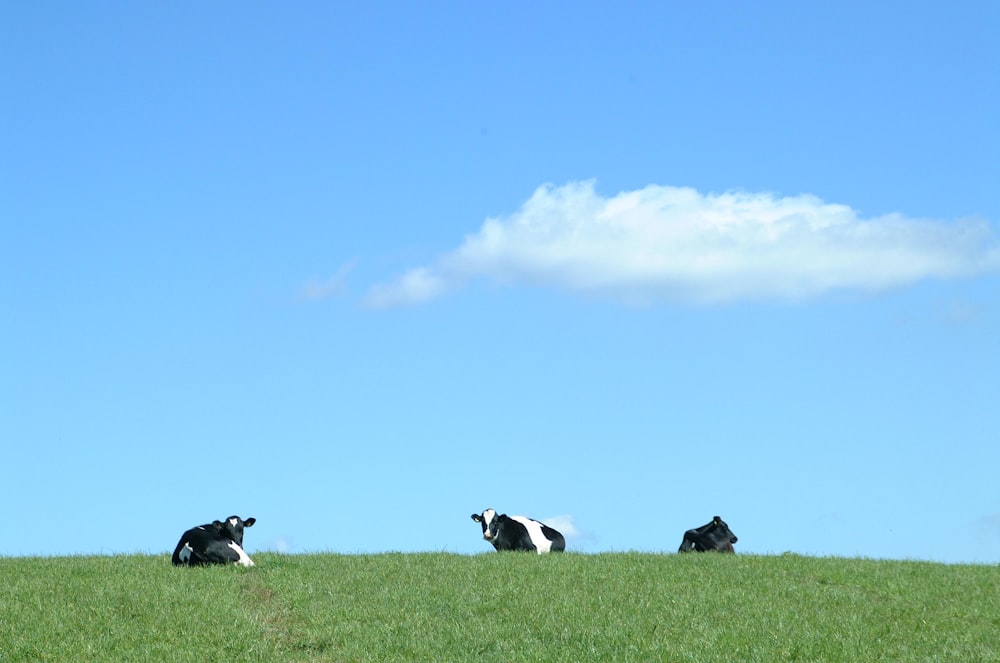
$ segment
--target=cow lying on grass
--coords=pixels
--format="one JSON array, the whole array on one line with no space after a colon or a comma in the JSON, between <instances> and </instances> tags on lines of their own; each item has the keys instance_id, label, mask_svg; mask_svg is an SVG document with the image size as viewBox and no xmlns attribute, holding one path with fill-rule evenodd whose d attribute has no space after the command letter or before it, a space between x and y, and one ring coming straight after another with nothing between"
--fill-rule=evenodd
<instances>
[{"instance_id":1,"label":"cow lying on grass","mask_svg":"<svg viewBox=\"0 0 1000 663\"><path fill-rule=\"evenodd\" d=\"M711 551L735 553L733 546L738 540L726 524L719 516L715 516L711 522L700 527L686 531L678 552L688 552L692 551L701 552Z\"/></svg>"},{"instance_id":2,"label":"cow lying on grass","mask_svg":"<svg viewBox=\"0 0 1000 663\"><path fill-rule=\"evenodd\" d=\"M513 550L528 551L536 551L540 554L548 552L561 552L565 550L565 539L560 532L538 521L522 516L508 516L504 514L497 514L495 510L490 508L479 514L472 514L471 519L482 524L483 538L492 544L497 551Z\"/></svg>"},{"instance_id":3,"label":"cow lying on grass","mask_svg":"<svg viewBox=\"0 0 1000 663\"><path fill-rule=\"evenodd\" d=\"M244 566L254 566L253 562L242 548L244 529L253 526L256 519L252 517L244 520L234 515L223 521L216 521L190 529L183 534L172 555L172 564L177 565L236 564Z\"/></svg>"}]
</instances>

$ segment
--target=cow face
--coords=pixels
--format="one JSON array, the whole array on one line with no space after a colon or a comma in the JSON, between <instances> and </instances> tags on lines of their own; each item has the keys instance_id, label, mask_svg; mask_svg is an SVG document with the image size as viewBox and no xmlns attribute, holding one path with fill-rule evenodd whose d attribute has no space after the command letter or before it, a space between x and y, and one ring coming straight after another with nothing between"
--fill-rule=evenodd
<instances>
[{"instance_id":1,"label":"cow face","mask_svg":"<svg viewBox=\"0 0 1000 663\"><path fill-rule=\"evenodd\" d=\"M481 524L483 532L483 539L493 542L497 534L497 530L499 523L499 518L494 509L490 508L485 510L482 514L472 514L471 519Z\"/></svg>"},{"instance_id":2,"label":"cow face","mask_svg":"<svg viewBox=\"0 0 1000 663\"><path fill-rule=\"evenodd\" d=\"M724 547L728 546L728 551L732 553L732 544L737 543L738 539L734 533L730 530L728 525L718 516L715 516L709 529L712 538L721 543Z\"/></svg>"},{"instance_id":3,"label":"cow face","mask_svg":"<svg viewBox=\"0 0 1000 663\"><path fill-rule=\"evenodd\" d=\"M223 521L213 521L212 526L218 532L220 536L230 539L241 547L243 543L244 529L253 526L255 522L255 518L251 517L246 520L234 515Z\"/></svg>"}]
</instances>

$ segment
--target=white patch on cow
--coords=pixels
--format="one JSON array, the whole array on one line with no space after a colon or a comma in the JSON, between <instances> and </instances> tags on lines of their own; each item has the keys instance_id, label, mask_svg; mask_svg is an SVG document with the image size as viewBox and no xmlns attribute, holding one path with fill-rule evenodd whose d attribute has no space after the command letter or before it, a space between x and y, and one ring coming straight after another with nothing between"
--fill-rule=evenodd
<instances>
[{"instance_id":1,"label":"white patch on cow","mask_svg":"<svg viewBox=\"0 0 1000 663\"><path fill-rule=\"evenodd\" d=\"M254 566L254 563L242 548L236 543L234 541L230 541L228 546L236 552L239 556L239 560L234 564L242 565L247 567Z\"/></svg>"},{"instance_id":2,"label":"white patch on cow","mask_svg":"<svg viewBox=\"0 0 1000 663\"><path fill-rule=\"evenodd\" d=\"M491 508L484 511L482 515L484 526L485 524L484 535L484 539L491 540L492 536L490 530L490 525L496 515L496 513L494 509Z\"/></svg>"},{"instance_id":3,"label":"white patch on cow","mask_svg":"<svg viewBox=\"0 0 1000 663\"><path fill-rule=\"evenodd\" d=\"M188 563L190 559L193 552L193 549L187 541L179 552L179 559L184 563Z\"/></svg>"},{"instance_id":4,"label":"white patch on cow","mask_svg":"<svg viewBox=\"0 0 1000 663\"><path fill-rule=\"evenodd\" d=\"M229 520L229 523L234 527L237 525L238 521L239 520L235 517L231 517Z\"/></svg>"},{"instance_id":5,"label":"white patch on cow","mask_svg":"<svg viewBox=\"0 0 1000 663\"><path fill-rule=\"evenodd\" d=\"M521 516L512 516L510 518L524 525L532 542L536 547L538 554L546 553L551 551L552 542L543 535L541 523L532 519Z\"/></svg>"}]
</instances>

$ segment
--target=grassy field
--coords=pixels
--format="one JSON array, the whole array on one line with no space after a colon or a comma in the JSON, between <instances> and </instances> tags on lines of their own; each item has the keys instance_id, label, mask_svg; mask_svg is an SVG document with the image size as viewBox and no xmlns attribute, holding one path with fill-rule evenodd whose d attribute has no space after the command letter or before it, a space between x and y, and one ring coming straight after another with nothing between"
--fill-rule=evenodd
<instances>
[{"instance_id":1,"label":"grassy field","mask_svg":"<svg viewBox=\"0 0 1000 663\"><path fill-rule=\"evenodd\" d=\"M968 662L1000 661L1000 567L791 556L611 554L586 555L480 554L284 555L255 554L256 567L173 568L167 556L0 558L0 662L31 661L699 661L929 661Z\"/></svg>"}]
</instances>

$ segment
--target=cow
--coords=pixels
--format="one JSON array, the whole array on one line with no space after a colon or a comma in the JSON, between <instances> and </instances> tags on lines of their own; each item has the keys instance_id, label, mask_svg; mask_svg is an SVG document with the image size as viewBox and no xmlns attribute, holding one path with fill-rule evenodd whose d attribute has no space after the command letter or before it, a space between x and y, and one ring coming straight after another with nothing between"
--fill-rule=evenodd
<instances>
[{"instance_id":1,"label":"cow","mask_svg":"<svg viewBox=\"0 0 1000 663\"><path fill-rule=\"evenodd\" d=\"M521 516L498 515L494 509L488 508L480 514L471 514L472 520L481 524L484 539L491 543L497 551L515 550L520 551L535 551L539 554L550 552L561 552L565 550L565 539L560 532L536 520Z\"/></svg>"},{"instance_id":2,"label":"cow","mask_svg":"<svg viewBox=\"0 0 1000 663\"><path fill-rule=\"evenodd\" d=\"M718 516L714 516L713 520L709 523L700 527L686 531L678 552L687 552L694 551L699 552L714 551L728 553L735 553L733 546L738 539L725 522Z\"/></svg>"},{"instance_id":3,"label":"cow","mask_svg":"<svg viewBox=\"0 0 1000 663\"><path fill-rule=\"evenodd\" d=\"M212 564L234 564L249 567L255 564L242 548L244 529L253 526L257 521L252 517L245 520L234 515L223 521L216 521L190 529L183 534L174 551L171 560L174 565L183 565L194 566Z\"/></svg>"}]
</instances>

